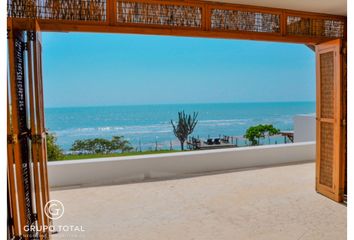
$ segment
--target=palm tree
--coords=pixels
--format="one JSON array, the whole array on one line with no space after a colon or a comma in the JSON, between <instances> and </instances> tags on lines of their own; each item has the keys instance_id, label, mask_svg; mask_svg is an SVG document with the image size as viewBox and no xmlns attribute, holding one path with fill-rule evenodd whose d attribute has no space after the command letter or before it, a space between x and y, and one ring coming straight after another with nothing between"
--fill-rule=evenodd
<instances>
[{"instance_id":1,"label":"palm tree","mask_svg":"<svg viewBox=\"0 0 354 240\"><path fill-rule=\"evenodd\" d=\"M176 126L172 119L171 122L173 129L174 134L178 139L180 142L182 152L184 149L184 144L188 137L193 131L198 122L197 119L198 113L194 112L193 115L187 114L183 111L182 112L178 112L178 122Z\"/></svg>"}]
</instances>

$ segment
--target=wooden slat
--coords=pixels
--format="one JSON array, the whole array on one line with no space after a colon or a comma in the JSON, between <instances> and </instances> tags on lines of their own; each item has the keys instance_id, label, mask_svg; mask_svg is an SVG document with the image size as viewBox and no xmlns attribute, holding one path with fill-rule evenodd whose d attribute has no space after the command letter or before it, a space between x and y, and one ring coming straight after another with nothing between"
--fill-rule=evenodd
<instances>
[{"instance_id":1,"label":"wooden slat","mask_svg":"<svg viewBox=\"0 0 354 240\"><path fill-rule=\"evenodd\" d=\"M19 219L19 215L18 202L15 186L16 184L15 179L15 175L13 166L14 164L13 147L13 143L8 142L7 145L7 163L8 187L8 191L10 191L10 196L12 215L14 226L14 232L15 236L19 236L21 233L21 228ZM11 126L10 121L10 112L9 107L10 101L9 102L9 97L8 95L7 106L7 134L10 135L12 134Z\"/></svg>"},{"instance_id":2,"label":"wooden slat","mask_svg":"<svg viewBox=\"0 0 354 240\"><path fill-rule=\"evenodd\" d=\"M287 15L285 10L282 10L281 15L281 24L280 26L281 34L283 37L287 35Z\"/></svg>"},{"instance_id":3,"label":"wooden slat","mask_svg":"<svg viewBox=\"0 0 354 240\"><path fill-rule=\"evenodd\" d=\"M342 165L341 167L343 170L344 174L340 177L344 178L340 180L344 182L344 187L343 191L345 196L347 193L347 41L344 39L342 42L342 46L341 50L342 56L342 64L341 62L342 67L341 72L342 70L342 93L341 108L342 112L341 121L342 139L341 144L341 156L342 160L341 161Z\"/></svg>"},{"instance_id":4,"label":"wooden slat","mask_svg":"<svg viewBox=\"0 0 354 240\"><path fill-rule=\"evenodd\" d=\"M14 215L14 210L12 206L12 198L14 197L10 192L9 180L7 180L7 222L7 239L13 239L15 235L14 225L13 221L14 221L13 213ZM9 176L9 174L6 175Z\"/></svg>"},{"instance_id":5,"label":"wooden slat","mask_svg":"<svg viewBox=\"0 0 354 240\"><path fill-rule=\"evenodd\" d=\"M48 176L47 167L47 156L46 141L44 121L44 110L43 97L42 74L41 43L39 26L36 26L35 30L36 38L33 46L34 72L34 94L36 110L35 112L36 124L36 135L41 137L40 141L36 142L37 151L37 155L39 170L40 182L42 191L41 194L43 200L42 205L43 210L45 204L50 200L49 193ZM45 215L43 215L44 219L44 225L50 225L51 223L49 218ZM50 235L47 231L46 236Z\"/></svg>"},{"instance_id":6,"label":"wooden slat","mask_svg":"<svg viewBox=\"0 0 354 240\"><path fill-rule=\"evenodd\" d=\"M19 235L23 235L23 230L26 225L25 204L25 195L23 183L22 166L22 157L20 145L18 141L16 141L12 144L13 146L13 161L15 165L15 170L14 175L16 176L14 181L15 185L16 193L18 201L19 223ZM19 120L17 110L18 106L17 101L16 85L16 81L15 66L16 66L15 59L14 32L10 30L9 37L8 45L9 53L10 77L11 108L10 111L12 127L12 134L18 138L19 134Z\"/></svg>"},{"instance_id":7,"label":"wooden slat","mask_svg":"<svg viewBox=\"0 0 354 240\"><path fill-rule=\"evenodd\" d=\"M36 205L36 209L38 220L38 225L42 232L39 235L40 239L44 239L44 231L43 233L44 226L43 205L45 204L42 196L43 192L40 180L39 165L38 144L37 142L32 140L31 142L32 150L32 156L34 179L35 195ZM34 70L33 57L33 47L35 39L35 32L31 30L28 34L28 55L27 53L28 59L28 70L29 90L30 112L31 136L37 136L37 130L36 117L35 110L36 112L35 104L34 87L33 74Z\"/></svg>"},{"instance_id":8,"label":"wooden slat","mask_svg":"<svg viewBox=\"0 0 354 240\"><path fill-rule=\"evenodd\" d=\"M202 27L201 27L203 31L207 31L210 30L210 22L208 21L210 18L210 9L209 9L207 4L204 4L202 8Z\"/></svg>"},{"instance_id":9,"label":"wooden slat","mask_svg":"<svg viewBox=\"0 0 354 240\"><path fill-rule=\"evenodd\" d=\"M107 16L108 24L110 25L114 25L116 22L117 11L115 10L117 9L116 6L116 0L107 0L107 5L108 7L106 11L107 11Z\"/></svg>"}]
</instances>

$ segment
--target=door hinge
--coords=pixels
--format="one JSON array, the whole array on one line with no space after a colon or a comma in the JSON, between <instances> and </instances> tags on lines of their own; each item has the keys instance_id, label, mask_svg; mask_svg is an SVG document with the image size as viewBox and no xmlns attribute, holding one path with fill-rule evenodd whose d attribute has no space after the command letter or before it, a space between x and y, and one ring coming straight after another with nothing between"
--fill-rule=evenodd
<instances>
[{"instance_id":1,"label":"door hinge","mask_svg":"<svg viewBox=\"0 0 354 240\"><path fill-rule=\"evenodd\" d=\"M31 41L35 41L36 35L35 31L28 31L28 39Z\"/></svg>"},{"instance_id":2,"label":"door hinge","mask_svg":"<svg viewBox=\"0 0 354 240\"><path fill-rule=\"evenodd\" d=\"M7 135L7 143L10 144L16 144L18 142L18 138L17 134L11 134Z\"/></svg>"},{"instance_id":3,"label":"door hinge","mask_svg":"<svg viewBox=\"0 0 354 240\"><path fill-rule=\"evenodd\" d=\"M344 55L348 54L347 53L347 47L342 47L341 49L341 53Z\"/></svg>"},{"instance_id":4,"label":"door hinge","mask_svg":"<svg viewBox=\"0 0 354 240\"><path fill-rule=\"evenodd\" d=\"M346 119L342 119L342 125L345 126L347 125L347 123Z\"/></svg>"},{"instance_id":5,"label":"door hinge","mask_svg":"<svg viewBox=\"0 0 354 240\"><path fill-rule=\"evenodd\" d=\"M40 134L36 134L31 136L32 143L38 143L38 144L42 143L42 138L44 137Z\"/></svg>"}]
</instances>

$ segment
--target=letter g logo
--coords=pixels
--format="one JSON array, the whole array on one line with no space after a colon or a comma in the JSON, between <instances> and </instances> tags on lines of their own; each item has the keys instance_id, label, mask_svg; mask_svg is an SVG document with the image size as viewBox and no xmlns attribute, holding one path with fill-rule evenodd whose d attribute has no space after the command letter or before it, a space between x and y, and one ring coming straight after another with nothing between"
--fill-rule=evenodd
<instances>
[{"instance_id":1,"label":"letter g logo","mask_svg":"<svg viewBox=\"0 0 354 240\"><path fill-rule=\"evenodd\" d=\"M64 205L58 200L51 200L47 202L45 206L44 211L47 217L53 220L56 220L62 217L64 213Z\"/></svg>"}]
</instances>

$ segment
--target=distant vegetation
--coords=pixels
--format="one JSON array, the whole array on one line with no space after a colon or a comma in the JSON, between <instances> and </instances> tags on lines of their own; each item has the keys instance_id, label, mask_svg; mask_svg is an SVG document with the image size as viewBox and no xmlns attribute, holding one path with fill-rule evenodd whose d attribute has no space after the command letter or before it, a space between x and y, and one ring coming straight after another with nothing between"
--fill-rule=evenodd
<instances>
[{"instance_id":1,"label":"distant vegetation","mask_svg":"<svg viewBox=\"0 0 354 240\"><path fill-rule=\"evenodd\" d=\"M58 160L62 158L64 156L63 151L57 143L56 144L57 139L56 135L52 133L48 133L46 137L47 149L47 157L49 161Z\"/></svg>"},{"instance_id":2,"label":"distant vegetation","mask_svg":"<svg viewBox=\"0 0 354 240\"><path fill-rule=\"evenodd\" d=\"M63 155L63 157L57 160L75 160L86 159L99 158L116 157L129 156L142 155L157 154L168 153L179 152L179 150L156 150L158 151L152 150L154 151L142 151L140 152L136 151L120 153L100 154L71 154Z\"/></svg>"},{"instance_id":3,"label":"distant vegetation","mask_svg":"<svg viewBox=\"0 0 354 240\"><path fill-rule=\"evenodd\" d=\"M108 154L119 151L123 153L125 152L129 152L133 150L133 148L128 140L125 140L123 136L113 136L111 140L103 139L104 138L99 138L80 140L76 140L73 144L70 150L75 151L92 154Z\"/></svg>"},{"instance_id":4,"label":"distant vegetation","mask_svg":"<svg viewBox=\"0 0 354 240\"><path fill-rule=\"evenodd\" d=\"M252 126L247 129L245 134L244 137L250 141L251 145L259 145L260 141L261 138L265 138L267 136L272 136L278 134L279 134L280 130L274 127L272 126L274 125L265 125L259 124L261 125Z\"/></svg>"},{"instance_id":5,"label":"distant vegetation","mask_svg":"<svg viewBox=\"0 0 354 240\"><path fill-rule=\"evenodd\" d=\"M75 160L84 159L99 158L112 157L129 156L151 154L156 154L178 152L178 150L166 150L144 151L133 151L132 152L133 148L128 140L125 140L123 136L113 136L111 140L99 138L80 140L76 140L72 145L70 150L79 153L69 154L64 154L62 149L60 147L56 142L57 138L54 133L47 133L47 151L48 161L67 160Z\"/></svg>"},{"instance_id":6,"label":"distant vegetation","mask_svg":"<svg viewBox=\"0 0 354 240\"><path fill-rule=\"evenodd\" d=\"M100 138L87 139L74 141L71 148L72 154L64 154L63 151L57 143L56 144L57 138L54 133L47 133L47 153L49 161L62 160L71 160L110 157L129 156L151 154L166 153L177 152L180 150L157 150L153 151L149 150L145 151L133 151L134 149L129 141L122 136L113 136L111 140ZM192 134L198 122L197 118L199 113L187 114L183 111L178 113L178 122L176 123L171 119L171 126L172 124L174 134L180 142L182 151L184 151L184 145L190 134ZM280 130L270 125L261 125L252 126L247 129L244 137L249 141L251 145L259 145L262 138L279 134Z\"/></svg>"},{"instance_id":7,"label":"distant vegetation","mask_svg":"<svg viewBox=\"0 0 354 240\"><path fill-rule=\"evenodd\" d=\"M180 142L182 152L184 149L184 144L188 137L194 130L194 129L198 122L197 117L198 117L198 113L194 112L193 115L187 114L183 111L182 112L178 112L178 121L176 125L175 124L172 119L171 122L173 129L174 134L178 139Z\"/></svg>"}]
</instances>

